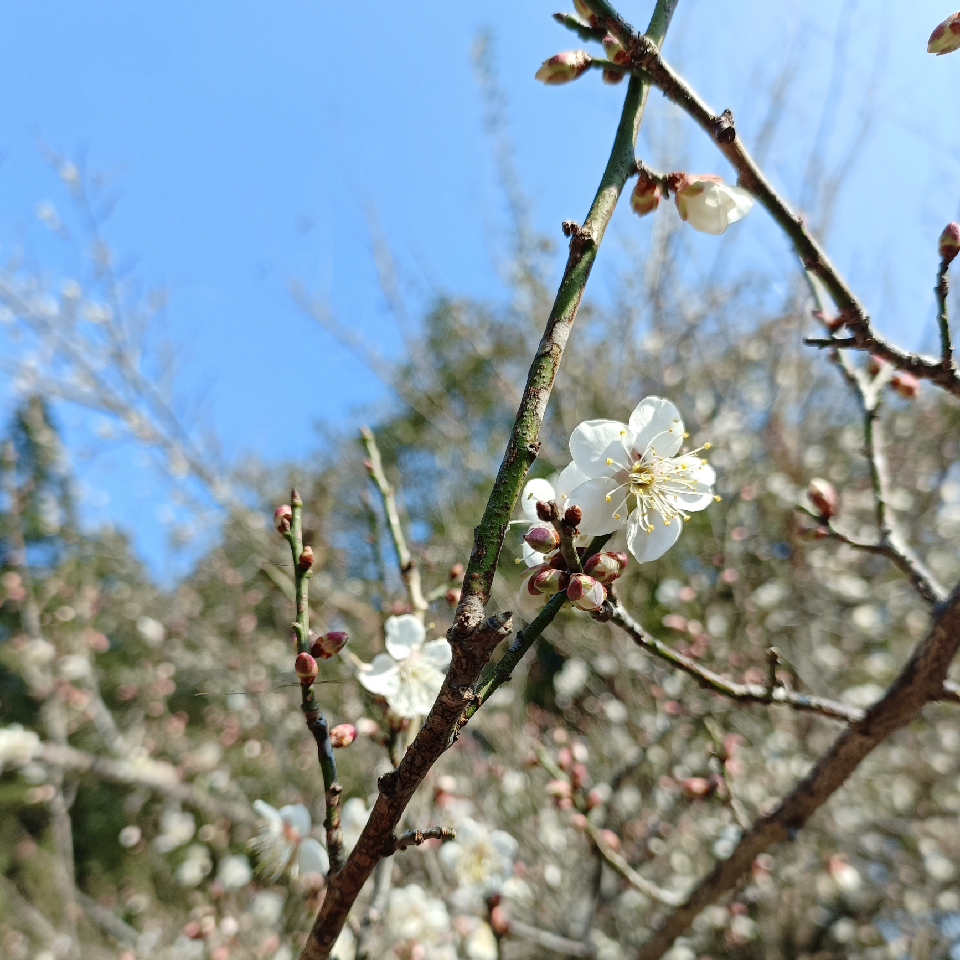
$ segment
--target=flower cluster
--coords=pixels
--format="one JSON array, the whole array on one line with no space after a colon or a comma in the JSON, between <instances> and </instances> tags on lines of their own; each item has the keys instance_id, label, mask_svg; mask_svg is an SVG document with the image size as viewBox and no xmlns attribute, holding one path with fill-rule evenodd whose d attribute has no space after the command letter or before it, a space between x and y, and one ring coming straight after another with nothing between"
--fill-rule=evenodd
<instances>
[{"instance_id":1,"label":"flower cluster","mask_svg":"<svg viewBox=\"0 0 960 960\"><path fill-rule=\"evenodd\" d=\"M659 178L646 173L641 175L631 195L631 208L641 217L657 209L662 199L672 191L680 218L698 231L713 235L721 235L732 224L746 216L753 204L752 196L743 188L725 183L720 177L713 174L694 174L675 172Z\"/></svg>"}]
</instances>

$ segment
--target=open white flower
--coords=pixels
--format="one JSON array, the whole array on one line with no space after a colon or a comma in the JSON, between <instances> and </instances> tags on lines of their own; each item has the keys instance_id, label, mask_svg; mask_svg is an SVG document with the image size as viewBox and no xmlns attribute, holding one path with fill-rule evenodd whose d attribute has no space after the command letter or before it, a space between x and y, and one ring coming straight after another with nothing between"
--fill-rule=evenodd
<instances>
[{"instance_id":1,"label":"open white flower","mask_svg":"<svg viewBox=\"0 0 960 960\"><path fill-rule=\"evenodd\" d=\"M316 873L325 875L329 869L329 860L326 850L317 840L310 837L311 817L306 807L300 804L283 806L279 811L260 799L253 802L254 809L267 823L258 835L249 841L249 847L256 853L258 860L258 870L271 881L276 881L289 867L291 877L295 878L301 873Z\"/></svg>"},{"instance_id":2,"label":"open white flower","mask_svg":"<svg viewBox=\"0 0 960 960\"><path fill-rule=\"evenodd\" d=\"M459 888L485 896L499 891L505 881L512 873L514 859L518 851L518 844L514 837L503 831L491 829L469 818L458 822L456 829L456 839L445 843L439 850L439 858Z\"/></svg>"},{"instance_id":3,"label":"open white flower","mask_svg":"<svg viewBox=\"0 0 960 960\"><path fill-rule=\"evenodd\" d=\"M22 767L29 763L40 751L40 737L33 731L24 729L21 724L12 724L6 727L0 727L0 773L5 766Z\"/></svg>"},{"instance_id":4,"label":"open white flower","mask_svg":"<svg viewBox=\"0 0 960 960\"><path fill-rule=\"evenodd\" d=\"M437 639L425 644L426 632L424 627L414 615L406 614L388 618L385 623L385 644L387 653L377 655L369 666L359 674L359 682L370 692L383 697L392 711L401 717L410 718L428 713L440 691L446 670L451 661L451 649L446 639Z\"/></svg>"},{"instance_id":5,"label":"open white flower","mask_svg":"<svg viewBox=\"0 0 960 960\"><path fill-rule=\"evenodd\" d=\"M576 464L590 479L571 492L570 499L582 510L581 533L593 536L610 533L625 525L628 548L640 563L658 559L677 541L684 520L693 512L703 510L714 498L715 471L698 454L710 444L677 457L686 434L677 409L670 401L649 396L636 407L627 424L606 420L586 421L575 428L570 440L570 450Z\"/></svg>"},{"instance_id":6,"label":"open white flower","mask_svg":"<svg viewBox=\"0 0 960 960\"><path fill-rule=\"evenodd\" d=\"M682 219L687 222L696 230L713 235L723 234L729 225L743 218L752 208L753 198L745 189L722 182L720 177L710 174L695 175L687 174L678 183L675 194L676 205Z\"/></svg>"}]
</instances>

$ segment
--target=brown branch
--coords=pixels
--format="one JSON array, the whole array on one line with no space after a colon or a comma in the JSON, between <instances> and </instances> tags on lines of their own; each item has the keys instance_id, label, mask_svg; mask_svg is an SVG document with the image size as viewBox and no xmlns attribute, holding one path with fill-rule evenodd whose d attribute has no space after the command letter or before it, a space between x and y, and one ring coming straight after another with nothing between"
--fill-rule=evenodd
<instances>
[{"instance_id":1,"label":"brown branch","mask_svg":"<svg viewBox=\"0 0 960 960\"><path fill-rule=\"evenodd\" d=\"M419 568L417 562L409 551L396 504L394 489L387 479L375 437L369 427L362 427L360 433L367 456L364 464L372 481L379 492L391 537L397 557L400 573L406 587L413 613L423 622L424 614L428 606L422 592Z\"/></svg>"},{"instance_id":2,"label":"brown branch","mask_svg":"<svg viewBox=\"0 0 960 960\"><path fill-rule=\"evenodd\" d=\"M398 851L402 851L411 846L418 846L428 840L437 839L443 841L456 839L456 830L452 827L433 826L423 830L415 829L406 831L398 836L392 836L385 842L383 855L387 857Z\"/></svg>"},{"instance_id":3,"label":"brown branch","mask_svg":"<svg viewBox=\"0 0 960 960\"><path fill-rule=\"evenodd\" d=\"M772 813L759 819L742 838L729 858L718 863L710 874L699 883L683 905L668 916L655 934L639 951L638 960L657 960L668 950L673 940L683 932L702 909L733 889L750 869L755 858L776 843L794 837L816 811L839 789L867 755L893 733L916 718L925 704L943 698L947 671L960 645L960 587L938 609L926 636L916 647L911 657L882 699L871 707L863 718L851 723L805 777Z\"/></svg>"},{"instance_id":4,"label":"brown branch","mask_svg":"<svg viewBox=\"0 0 960 960\"><path fill-rule=\"evenodd\" d=\"M799 711L812 713L849 723L858 722L865 717L864 711L829 699L801 694L782 686L772 688L764 683L749 684L730 681L670 647L647 632L625 609L614 597L605 604L609 614L609 620L619 626L643 649L688 674L703 688L738 702L783 705Z\"/></svg>"}]
</instances>

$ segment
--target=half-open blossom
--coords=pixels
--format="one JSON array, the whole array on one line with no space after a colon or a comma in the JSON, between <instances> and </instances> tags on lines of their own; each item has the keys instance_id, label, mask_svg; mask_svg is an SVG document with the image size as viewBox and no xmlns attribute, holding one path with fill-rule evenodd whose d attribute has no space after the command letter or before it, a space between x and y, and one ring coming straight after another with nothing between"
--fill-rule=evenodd
<instances>
[{"instance_id":1,"label":"half-open blossom","mask_svg":"<svg viewBox=\"0 0 960 960\"><path fill-rule=\"evenodd\" d=\"M950 15L934 29L928 41L927 48L927 53L933 53L939 56L960 49L960 11Z\"/></svg>"},{"instance_id":2,"label":"half-open blossom","mask_svg":"<svg viewBox=\"0 0 960 960\"><path fill-rule=\"evenodd\" d=\"M392 711L400 717L409 718L428 713L441 689L445 672L451 660L451 648L444 638L425 643L426 631L418 619L409 614L387 618L385 625L385 644L387 653L378 654L367 668L359 674L359 682L370 692L383 697Z\"/></svg>"},{"instance_id":3,"label":"half-open blossom","mask_svg":"<svg viewBox=\"0 0 960 960\"><path fill-rule=\"evenodd\" d=\"M592 59L584 50L574 50L572 51L563 51L544 61L536 73L534 78L548 85L556 85L566 83L576 79L588 69Z\"/></svg>"},{"instance_id":4,"label":"half-open blossom","mask_svg":"<svg viewBox=\"0 0 960 960\"><path fill-rule=\"evenodd\" d=\"M258 869L268 880L275 881L289 868L291 877L295 877L302 873L317 873L325 876L329 868L329 861L326 850L317 840L310 837L311 817L306 807L300 804L283 806L279 811L258 798L253 804L254 809L266 822L258 835L250 840L248 845L257 855Z\"/></svg>"},{"instance_id":5,"label":"half-open blossom","mask_svg":"<svg viewBox=\"0 0 960 960\"><path fill-rule=\"evenodd\" d=\"M642 563L660 558L679 537L682 523L691 513L704 509L714 498L715 471L699 455L708 446L677 456L686 434L679 413L671 401L649 396L635 408L627 424L608 420L588 420L575 428L570 440L570 450L577 467L590 478L571 493L571 499L582 509L581 534L598 536L626 527L628 550Z\"/></svg>"},{"instance_id":6,"label":"half-open blossom","mask_svg":"<svg viewBox=\"0 0 960 960\"><path fill-rule=\"evenodd\" d=\"M742 188L724 183L720 177L710 174L684 174L673 180L676 204L682 220L686 221L696 230L713 235L723 234L729 225L743 218L754 204L751 195Z\"/></svg>"},{"instance_id":7,"label":"half-open blossom","mask_svg":"<svg viewBox=\"0 0 960 960\"><path fill-rule=\"evenodd\" d=\"M518 843L513 837L503 831L491 829L470 819L464 819L456 824L456 839L444 843L438 852L441 862L459 888L472 891L484 897L497 892L513 870L513 863L518 851Z\"/></svg>"},{"instance_id":8,"label":"half-open blossom","mask_svg":"<svg viewBox=\"0 0 960 960\"><path fill-rule=\"evenodd\" d=\"M583 564L583 572L602 584L607 585L619 578L627 567L628 558L625 552L607 552L595 554L586 559Z\"/></svg>"},{"instance_id":9,"label":"half-open blossom","mask_svg":"<svg viewBox=\"0 0 960 960\"><path fill-rule=\"evenodd\" d=\"M570 581L566 591L567 598L579 609L590 611L599 609L606 599L606 588L596 580L587 574L570 574Z\"/></svg>"}]
</instances>

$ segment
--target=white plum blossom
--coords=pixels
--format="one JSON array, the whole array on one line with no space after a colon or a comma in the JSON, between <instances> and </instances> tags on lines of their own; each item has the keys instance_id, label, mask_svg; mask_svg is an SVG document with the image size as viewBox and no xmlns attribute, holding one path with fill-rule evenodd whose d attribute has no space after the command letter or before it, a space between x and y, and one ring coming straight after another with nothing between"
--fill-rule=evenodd
<instances>
[{"instance_id":1,"label":"white plum blossom","mask_svg":"<svg viewBox=\"0 0 960 960\"><path fill-rule=\"evenodd\" d=\"M447 842L439 849L439 859L460 889L484 897L499 891L506 879L512 874L514 859L518 851L518 842L509 834L500 830L494 830L471 819L464 819L456 825L456 839Z\"/></svg>"},{"instance_id":2,"label":"white plum blossom","mask_svg":"<svg viewBox=\"0 0 960 960\"><path fill-rule=\"evenodd\" d=\"M0 773L5 766L22 767L29 763L40 750L40 737L33 731L24 729L21 724L13 724L0 729Z\"/></svg>"},{"instance_id":3,"label":"white plum blossom","mask_svg":"<svg viewBox=\"0 0 960 960\"><path fill-rule=\"evenodd\" d=\"M696 175L685 174L676 186L675 201L681 218L696 230L713 235L723 234L729 225L743 218L751 209L753 200L749 192L742 188L724 183L719 177L710 174Z\"/></svg>"},{"instance_id":4,"label":"white plum blossom","mask_svg":"<svg viewBox=\"0 0 960 960\"><path fill-rule=\"evenodd\" d=\"M326 850L317 840L309 836L312 824L309 812L305 806L298 804L284 806L279 811L261 800L256 800L253 805L255 810L267 823L258 835L249 841L249 846L257 855L259 871L269 880L276 881L289 867L291 877L296 878L299 874L314 873L325 875L330 867Z\"/></svg>"},{"instance_id":5,"label":"white plum blossom","mask_svg":"<svg viewBox=\"0 0 960 960\"><path fill-rule=\"evenodd\" d=\"M672 402L656 397L647 397L635 408L627 424L608 420L591 420L580 424L571 434L570 451L576 464L590 479L571 492L571 501L579 506L583 515L579 528L582 534L594 536L610 533L625 525L628 549L640 563L658 559L677 541L684 520L716 499L713 490L716 473L698 454L710 444L682 455L677 455L686 436L680 415Z\"/></svg>"},{"instance_id":6,"label":"white plum blossom","mask_svg":"<svg viewBox=\"0 0 960 960\"><path fill-rule=\"evenodd\" d=\"M212 862L209 849L204 844L192 844L187 850L186 858L175 871L175 878L181 887L197 887L210 872L212 868Z\"/></svg>"},{"instance_id":7,"label":"white plum blossom","mask_svg":"<svg viewBox=\"0 0 960 960\"><path fill-rule=\"evenodd\" d=\"M153 842L154 849L162 853L169 852L189 842L193 837L196 830L196 822L192 814L174 809L166 809L161 817L160 826L160 832Z\"/></svg>"},{"instance_id":8,"label":"white plum blossom","mask_svg":"<svg viewBox=\"0 0 960 960\"><path fill-rule=\"evenodd\" d=\"M384 625L386 653L377 655L369 665L363 665L358 680L368 691L384 698L392 711L400 717L409 718L428 713L440 691L446 670L451 661L451 649L446 639L437 639L425 644L426 632L422 623L411 614L388 617Z\"/></svg>"},{"instance_id":9,"label":"white plum blossom","mask_svg":"<svg viewBox=\"0 0 960 960\"><path fill-rule=\"evenodd\" d=\"M369 818L370 812L364 799L359 797L348 798L343 804L341 814L341 827L344 846L347 852L352 852Z\"/></svg>"},{"instance_id":10,"label":"white plum blossom","mask_svg":"<svg viewBox=\"0 0 960 960\"><path fill-rule=\"evenodd\" d=\"M217 873L217 881L225 890L240 889L252 880L252 872L248 858L243 855L227 855L220 860Z\"/></svg>"}]
</instances>

